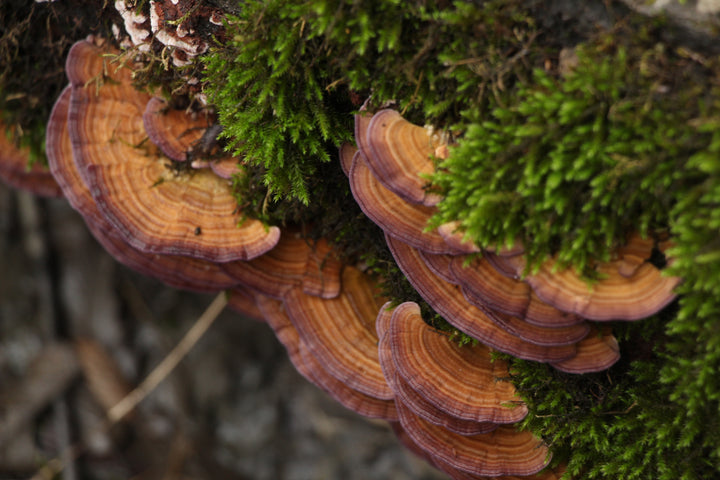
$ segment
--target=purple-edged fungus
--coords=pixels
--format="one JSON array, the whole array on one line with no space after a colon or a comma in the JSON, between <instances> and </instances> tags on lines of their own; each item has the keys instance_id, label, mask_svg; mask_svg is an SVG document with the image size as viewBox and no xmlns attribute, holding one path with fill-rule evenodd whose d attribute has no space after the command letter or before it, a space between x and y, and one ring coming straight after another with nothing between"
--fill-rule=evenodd
<instances>
[{"instance_id":1,"label":"purple-edged fungus","mask_svg":"<svg viewBox=\"0 0 720 480\"><path fill-rule=\"evenodd\" d=\"M449 268L455 279L454 283L460 285L466 298L474 305L491 309L512 316L524 319L528 323L541 327L550 327L554 328L569 327L583 323L583 319L577 315L561 311L541 301L534 293L528 284L517 279L506 277L496 270L490 260L494 255L486 252L482 257L474 258L468 262L466 258L460 257L451 259ZM582 335L576 326L574 333L581 336L576 341L584 337L588 331L584 326Z\"/></svg>"},{"instance_id":2,"label":"purple-edged fungus","mask_svg":"<svg viewBox=\"0 0 720 480\"><path fill-rule=\"evenodd\" d=\"M365 156L361 152L355 155L349 176L352 193L360 207L368 217L388 234L419 249L433 253L452 253L456 251L436 232L424 232L427 222L434 213L434 207L410 203L388 189L376 178L368 167Z\"/></svg>"},{"instance_id":3,"label":"purple-edged fungus","mask_svg":"<svg viewBox=\"0 0 720 480\"><path fill-rule=\"evenodd\" d=\"M191 150L201 139L204 133L213 120L208 112L197 112L190 114L182 110L170 108L167 102L158 97L154 97L149 100L143 113L143 122L147 136L162 152L172 160L178 162L186 161Z\"/></svg>"},{"instance_id":4,"label":"purple-edged fungus","mask_svg":"<svg viewBox=\"0 0 720 480\"><path fill-rule=\"evenodd\" d=\"M445 281L456 285L458 281L450 269L450 265L455 256L447 254L434 254L420 250L418 250L419 255L430 271ZM458 258L464 259L466 256L459 256Z\"/></svg>"},{"instance_id":5,"label":"purple-edged fungus","mask_svg":"<svg viewBox=\"0 0 720 480\"><path fill-rule=\"evenodd\" d=\"M386 241L398 265L413 286L429 305L452 325L491 348L525 359L543 362L556 362L565 360L575 355L575 345L549 347L533 344L513 335L502 328L501 324L492 318L492 312L486 312L467 302L459 288L443 280L437 276L426 266L417 250L386 234Z\"/></svg>"},{"instance_id":6,"label":"purple-edged fungus","mask_svg":"<svg viewBox=\"0 0 720 480\"><path fill-rule=\"evenodd\" d=\"M677 277L668 276L648 261L638 262L637 249L625 247L627 260L621 248L617 257L611 261L598 264L596 268L598 279L590 283L573 268L558 270L555 259L548 260L542 264L537 272L527 275L525 280L543 301L561 310L579 315L587 319L599 321L618 320L638 320L656 313L672 301L676 296L674 290L681 280ZM519 257L511 257L504 260L512 263L519 276L525 268L525 262Z\"/></svg>"},{"instance_id":7,"label":"purple-edged fungus","mask_svg":"<svg viewBox=\"0 0 720 480\"><path fill-rule=\"evenodd\" d=\"M105 64L104 51L87 42L78 42L72 47L67 60L67 72L73 86L68 125L76 163L100 210L124 240L143 252L189 256L215 262L253 259L271 249L279 238L279 228L265 226L258 220L247 218L241 222L236 200L227 182L208 171L180 172L167 166L167 160L146 143L142 116L149 97L131 87L130 69Z\"/></svg>"},{"instance_id":8,"label":"purple-edged fungus","mask_svg":"<svg viewBox=\"0 0 720 480\"><path fill-rule=\"evenodd\" d=\"M376 329L379 337L378 354L383 374L390 387L396 395L396 400L405 404L414 412L433 424L440 425L462 435L470 435L489 432L497 427L497 425L485 422L481 423L474 421L457 418L438 408L425 399L412 389L403 378L398 375L392 356L392 350L387 331L390 327L393 314L389 301L380 309L376 322Z\"/></svg>"},{"instance_id":9,"label":"purple-edged fungus","mask_svg":"<svg viewBox=\"0 0 720 480\"><path fill-rule=\"evenodd\" d=\"M354 157L358 152L358 148L353 145L349 143L345 143L340 146L339 151L339 158L342 169L346 176L349 176L350 170L351 169Z\"/></svg>"},{"instance_id":10,"label":"purple-edged fungus","mask_svg":"<svg viewBox=\"0 0 720 480\"><path fill-rule=\"evenodd\" d=\"M256 299L258 306L265 316L268 323L274 331L280 342L285 346L291 361L297 370L309 381L326 392L345 407L357 413L367 417L394 421L398 419L394 401L390 399L380 399L366 395L349 387L328 373L324 366L310 352L287 315L281 301L257 294Z\"/></svg>"},{"instance_id":11,"label":"purple-edged fungus","mask_svg":"<svg viewBox=\"0 0 720 480\"><path fill-rule=\"evenodd\" d=\"M285 295L285 308L291 320L310 351L333 376L351 388L372 397L389 400L395 396L385 380L380 367L377 348L378 338L375 329L375 319L380 305L374 285L364 273L349 266L344 269L342 277L342 292L334 299L325 299L305 294L300 287L292 289Z\"/></svg>"},{"instance_id":12,"label":"purple-edged fungus","mask_svg":"<svg viewBox=\"0 0 720 480\"><path fill-rule=\"evenodd\" d=\"M434 164L432 158L436 149L442 143L425 128L413 124L404 119L396 110L384 109L374 114L368 125L366 133L369 152L359 145L368 160L368 164L374 175L390 190L409 202L431 206L437 204L441 198L438 194L428 192L427 187L428 181L424 176L434 173Z\"/></svg>"},{"instance_id":13,"label":"purple-edged fungus","mask_svg":"<svg viewBox=\"0 0 720 480\"><path fill-rule=\"evenodd\" d=\"M50 170L71 206L82 215L90 231L98 241L116 260L132 269L165 282L173 287L202 292L213 292L235 286L238 282L222 270L218 264L185 256L147 254L136 249L115 234L115 230L98 209L89 189L85 184L73 159L71 142L67 127L71 90L69 85L62 93L54 105L46 129L46 148Z\"/></svg>"},{"instance_id":14,"label":"purple-edged fungus","mask_svg":"<svg viewBox=\"0 0 720 480\"><path fill-rule=\"evenodd\" d=\"M477 475L462 471L451 466L436 456L421 449L409 435L405 431L399 422L393 422L389 425L402 445L413 453L449 476L452 480L491 480L486 476ZM565 471L565 465L560 465L553 468L547 467L537 474L526 476L511 476L491 477L497 480L560 480Z\"/></svg>"},{"instance_id":15,"label":"purple-edged fungus","mask_svg":"<svg viewBox=\"0 0 720 480\"><path fill-rule=\"evenodd\" d=\"M265 321L264 315L257 305L256 296L253 292L248 292L244 287L236 287L227 291L227 306L237 313L246 318L261 322Z\"/></svg>"},{"instance_id":16,"label":"purple-edged fungus","mask_svg":"<svg viewBox=\"0 0 720 480\"><path fill-rule=\"evenodd\" d=\"M227 273L243 285L261 294L280 299L292 288L300 286L304 293L325 298L333 298L339 294L341 287L340 273L343 266L326 241L321 240L311 245L310 240L302 238L299 233L288 230L283 232L277 245L267 253L250 261L240 262L228 262L223 265Z\"/></svg>"},{"instance_id":17,"label":"purple-edged fungus","mask_svg":"<svg viewBox=\"0 0 720 480\"><path fill-rule=\"evenodd\" d=\"M551 364L557 369L569 373L574 373L578 374L603 371L610 367L619 360L620 356L618 343L616 339L612 334L609 328L605 328L591 332L583 341L577 343L577 354L572 358L566 361L558 362Z\"/></svg>"},{"instance_id":18,"label":"purple-edged fungus","mask_svg":"<svg viewBox=\"0 0 720 480\"><path fill-rule=\"evenodd\" d=\"M452 246L456 250L466 254L477 253L481 251L481 248L471 241L465 238L464 233L459 230L460 222L456 221L457 222L450 222L440 225L437 229L438 232L443 238L447 244Z\"/></svg>"},{"instance_id":19,"label":"purple-edged fungus","mask_svg":"<svg viewBox=\"0 0 720 480\"><path fill-rule=\"evenodd\" d=\"M19 148L7 137L6 126L0 121L0 179L12 187L27 191L35 195L47 197L57 197L62 195L62 191L55 181L48 168L38 161L29 167L30 151L28 147Z\"/></svg>"},{"instance_id":20,"label":"purple-edged fungus","mask_svg":"<svg viewBox=\"0 0 720 480\"><path fill-rule=\"evenodd\" d=\"M407 302L398 306L393 313L389 328L386 334L392 354L392 358L398 374L416 392L437 408L457 418L479 422L488 422L498 424L516 423L527 415L527 408L517 395L511 382L502 380L509 377L507 364L503 360L491 360L491 350L482 344L461 346L451 340L449 336L433 329L424 322L418 304Z\"/></svg>"},{"instance_id":21,"label":"purple-edged fungus","mask_svg":"<svg viewBox=\"0 0 720 480\"><path fill-rule=\"evenodd\" d=\"M482 249L470 240L466 238L459 221L444 223L437 228L438 233L444 238L446 242L458 251L468 254L473 253L477 253L483 250L494 253L498 255L507 256L518 255L524 253L524 246L518 241L514 242L511 246L486 246Z\"/></svg>"},{"instance_id":22,"label":"purple-edged fungus","mask_svg":"<svg viewBox=\"0 0 720 480\"><path fill-rule=\"evenodd\" d=\"M401 425L407 434L420 448L454 468L476 475L492 477L506 475L516 475L523 476L532 475L539 472L549 463L550 454L543 442L528 431L517 431L513 426L501 426L489 433L469 436L462 436L421 419L400 402L396 402Z\"/></svg>"}]
</instances>

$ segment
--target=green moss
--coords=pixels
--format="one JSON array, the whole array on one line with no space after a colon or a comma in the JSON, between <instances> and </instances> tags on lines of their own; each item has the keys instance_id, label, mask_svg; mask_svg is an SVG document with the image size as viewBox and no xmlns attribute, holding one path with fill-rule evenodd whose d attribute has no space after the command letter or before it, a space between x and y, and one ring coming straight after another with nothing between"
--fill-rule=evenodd
<instances>
[{"instance_id":1,"label":"green moss","mask_svg":"<svg viewBox=\"0 0 720 480\"><path fill-rule=\"evenodd\" d=\"M434 181L446 194L433 224L460 219L467 235L481 245L510 244L517 239L524 243L531 266L556 253L561 265L572 265L591 273L594 261L607 260L612 250L624 242L631 231L650 232L669 228L668 214L686 185L696 182L699 176L685 165L691 157L705 150L713 135L706 126L719 113L712 101L712 73L658 44L649 44L641 37L637 44L623 45L614 35L577 48L578 64L565 78L536 68L533 77L494 105L487 115L476 105L465 110L466 128L448 160L441 163Z\"/></svg>"},{"instance_id":2,"label":"green moss","mask_svg":"<svg viewBox=\"0 0 720 480\"><path fill-rule=\"evenodd\" d=\"M250 164L262 166L264 170L263 182L273 200L296 198L306 205L310 203L309 179L318 173L318 165L331 159L330 150L351 138L351 107L346 95L330 87L327 78L329 70L327 48L319 39L309 38L305 23L295 12L296 4L277 1L252 1L245 3L242 13L230 21L228 27L231 40L208 57L206 75L209 100L217 106L221 122L225 127L223 135L228 139L230 150Z\"/></svg>"},{"instance_id":3,"label":"green moss","mask_svg":"<svg viewBox=\"0 0 720 480\"><path fill-rule=\"evenodd\" d=\"M519 1L455 2L399 2L395 0L376 0L371 2L329 1L314 0L310 2L245 2L239 15L231 18L228 27L229 41L216 48L206 57L205 90L218 109L231 150L252 165L262 165L264 182L273 201L296 198L306 205L312 202L308 179L316 174L320 163L329 161L337 145L351 139L351 113L370 93L376 105L392 100L409 115L442 124L455 122L467 102L478 101L492 89L486 86L506 83L512 68L507 68L505 56L521 52L535 37L533 24ZM523 60L533 55L522 53Z\"/></svg>"}]
</instances>

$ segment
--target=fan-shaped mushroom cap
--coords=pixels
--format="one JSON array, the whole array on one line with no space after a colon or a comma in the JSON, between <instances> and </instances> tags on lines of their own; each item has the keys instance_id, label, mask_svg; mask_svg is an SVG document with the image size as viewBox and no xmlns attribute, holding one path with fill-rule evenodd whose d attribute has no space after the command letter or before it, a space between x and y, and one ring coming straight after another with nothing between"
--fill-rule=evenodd
<instances>
[{"instance_id":1,"label":"fan-shaped mushroom cap","mask_svg":"<svg viewBox=\"0 0 720 480\"><path fill-rule=\"evenodd\" d=\"M216 262L251 259L273 248L279 238L279 229L265 226L257 220L247 219L239 223L236 201L226 181L207 171L177 173L168 168L165 159L154 152L151 146L142 144L145 137L142 121L142 114L149 98L131 87L129 70L111 66L108 74L114 82L95 83L104 77L102 50L86 42L79 42L72 47L67 60L67 72L73 86L68 128L73 144L75 160L100 209L122 238L136 248L147 253L185 255Z\"/></svg>"},{"instance_id":2,"label":"fan-shaped mushroom cap","mask_svg":"<svg viewBox=\"0 0 720 480\"><path fill-rule=\"evenodd\" d=\"M237 287L227 291L228 299L227 306L244 317L261 322L265 322L264 315L257 305L255 295L242 287Z\"/></svg>"},{"instance_id":3,"label":"fan-shaped mushroom cap","mask_svg":"<svg viewBox=\"0 0 720 480\"><path fill-rule=\"evenodd\" d=\"M417 250L387 235L386 241L398 265L413 286L431 307L455 327L490 347L524 359L545 362L555 362L571 358L575 353L575 345L551 347L536 345L518 338L505 330L486 312L470 304L463 296L461 291L455 286L434 275L422 260Z\"/></svg>"},{"instance_id":4,"label":"fan-shaped mushroom cap","mask_svg":"<svg viewBox=\"0 0 720 480\"><path fill-rule=\"evenodd\" d=\"M365 156L360 152L355 155L349 176L352 193L363 212L375 223L390 235L417 248L433 253L457 253L437 232L432 231L428 232L424 231L428 221L434 213L434 208L419 204L409 203L382 185L368 167Z\"/></svg>"},{"instance_id":5,"label":"fan-shaped mushroom cap","mask_svg":"<svg viewBox=\"0 0 720 480\"><path fill-rule=\"evenodd\" d=\"M627 243L619 248L617 253L618 259L618 273L626 277L630 277L635 274L638 268L650 258L654 247L654 243L653 239L649 237L645 238L641 237L639 233L634 233L630 238Z\"/></svg>"},{"instance_id":6,"label":"fan-shaped mushroom cap","mask_svg":"<svg viewBox=\"0 0 720 480\"><path fill-rule=\"evenodd\" d=\"M506 363L501 360L492 361L490 349L484 345L468 346L459 346L451 341L448 336L432 329L422 319L419 306L411 301L398 306L394 311L387 336L391 348L393 361L398 373L414 390L436 407L458 418L480 422L489 422L498 424L513 423L522 420L527 413L527 408L517 396L512 383L498 380L509 377Z\"/></svg>"},{"instance_id":7,"label":"fan-shaped mushroom cap","mask_svg":"<svg viewBox=\"0 0 720 480\"><path fill-rule=\"evenodd\" d=\"M149 139L167 156L174 161L183 162L187 160L187 152L202 138L204 131L211 125L211 119L207 113L198 112L193 116L184 111L170 108L166 101L158 97L154 97L149 100L143 113L143 123Z\"/></svg>"},{"instance_id":8,"label":"fan-shaped mushroom cap","mask_svg":"<svg viewBox=\"0 0 720 480\"><path fill-rule=\"evenodd\" d=\"M268 323L274 331L279 340L287 349L290 360L299 372L312 383L326 392L345 407L367 417L397 421L397 412L393 400L382 400L361 393L352 389L328 373L324 367L308 350L286 313L282 302L262 295L256 295L258 306L265 315Z\"/></svg>"},{"instance_id":9,"label":"fan-shaped mushroom cap","mask_svg":"<svg viewBox=\"0 0 720 480\"><path fill-rule=\"evenodd\" d=\"M492 480L523 480L560 480L565 471L565 467L562 465L552 468L546 468L536 474L528 476L507 476L491 477L476 475L466 472L457 469L428 452L422 450L409 435L405 431L399 422L391 422L390 425L396 436L403 446L419 457L425 460L429 463L448 475L452 480Z\"/></svg>"},{"instance_id":10,"label":"fan-shaped mushroom cap","mask_svg":"<svg viewBox=\"0 0 720 480\"><path fill-rule=\"evenodd\" d=\"M242 174L242 172L239 161L237 157L228 157L210 161L209 164L212 171L219 177L229 180L235 175Z\"/></svg>"},{"instance_id":11,"label":"fan-shaped mushroom cap","mask_svg":"<svg viewBox=\"0 0 720 480\"><path fill-rule=\"evenodd\" d=\"M546 446L529 431L520 432L509 426L501 426L489 433L470 436L462 436L428 422L415 415L402 403L396 402L401 425L413 441L421 448L452 467L471 474L488 476L517 475L525 476L537 473L549 463L550 454Z\"/></svg>"},{"instance_id":12,"label":"fan-shaped mushroom cap","mask_svg":"<svg viewBox=\"0 0 720 480\"><path fill-rule=\"evenodd\" d=\"M460 257L451 259L449 268L469 302L477 306L484 306L505 314L522 318L528 323L542 327L569 327L583 323L583 319L577 315L561 311L541 301L534 293L529 285L517 279L506 277L496 270L489 259L495 255L487 253L479 258L474 258L466 265L467 259ZM576 341L582 338L588 332L587 328L583 328L584 334L576 333L581 336Z\"/></svg>"},{"instance_id":13,"label":"fan-shaped mushroom cap","mask_svg":"<svg viewBox=\"0 0 720 480\"><path fill-rule=\"evenodd\" d=\"M630 253L630 261L625 261L623 257L598 265L597 270L601 278L591 285L572 268L556 271L556 262L552 259L542 264L538 272L529 275L524 279L533 289L539 298L560 310L575 313L587 319L599 321L614 320L636 320L647 317L659 311L675 298L674 290L681 280L677 277L667 276L648 261L636 266L637 258ZM519 257L510 257L518 275L525 269L524 261ZM632 275L626 275L631 269Z\"/></svg>"},{"instance_id":14,"label":"fan-shaped mushroom cap","mask_svg":"<svg viewBox=\"0 0 720 480\"><path fill-rule=\"evenodd\" d=\"M432 157L437 146L435 141L425 128L413 124L404 119L396 110L384 109L373 115L366 132L369 152L363 150L367 158L368 164L375 177L381 181L385 187L407 201L415 204L434 205L441 199L439 195L427 192L426 187L429 181L421 176L435 172Z\"/></svg>"},{"instance_id":15,"label":"fan-shaped mushroom cap","mask_svg":"<svg viewBox=\"0 0 720 480\"><path fill-rule=\"evenodd\" d=\"M29 168L30 152L29 148L18 148L6 135L6 127L0 120L0 178L9 185L16 188L28 191L35 195L50 197L57 197L63 194L47 167L37 161Z\"/></svg>"},{"instance_id":16,"label":"fan-shaped mushroom cap","mask_svg":"<svg viewBox=\"0 0 720 480\"><path fill-rule=\"evenodd\" d=\"M434 254L420 250L417 250L421 258L431 272L448 283L456 284L459 283L450 269L450 263L455 257L454 255L444 254ZM463 255L458 258L465 258Z\"/></svg>"},{"instance_id":17,"label":"fan-shaped mushroom cap","mask_svg":"<svg viewBox=\"0 0 720 480\"><path fill-rule=\"evenodd\" d=\"M312 245L297 232L285 231L276 246L266 254L246 262L229 262L223 265L226 271L244 285L264 295L280 299L293 287L300 285L304 293L325 298L334 298L339 294L341 286L340 272L343 266L325 240L321 240Z\"/></svg>"},{"instance_id":18,"label":"fan-shaped mushroom cap","mask_svg":"<svg viewBox=\"0 0 720 480\"><path fill-rule=\"evenodd\" d=\"M311 365L308 365L301 356L299 348L301 341L295 328L286 313L282 301L259 294L254 295L257 306L267 323L273 330L278 340L287 350L290 361L296 369L302 376L315 385L321 388L315 381L311 374Z\"/></svg>"},{"instance_id":19,"label":"fan-shaped mushroom cap","mask_svg":"<svg viewBox=\"0 0 720 480\"><path fill-rule=\"evenodd\" d=\"M359 152L358 148L353 145L349 143L343 143L339 149L339 156L341 167L346 176L348 176L354 160L354 156Z\"/></svg>"},{"instance_id":20,"label":"fan-shaped mushroom cap","mask_svg":"<svg viewBox=\"0 0 720 480\"><path fill-rule=\"evenodd\" d=\"M579 374L602 371L607 369L620 359L620 355L618 342L609 329L603 329L596 332L591 332L585 339L578 343L577 348L577 353L573 358L560 362L552 363L553 367L559 370L569 373L575 373Z\"/></svg>"},{"instance_id":21,"label":"fan-shaped mushroom cap","mask_svg":"<svg viewBox=\"0 0 720 480\"><path fill-rule=\"evenodd\" d=\"M456 250L466 254L477 253L481 251L481 248L471 241L464 238L464 234L459 230L460 222L458 221L441 224L437 229L438 232L443 238L447 244L452 246Z\"/></svg>"},{"instance_id":22,"label":"fan-shaped mushroom cap","mask_svg":"<svg viewBox=\"0 0 720 480\"><path fill-rule=\"evenodd\" d=\"M389 329L393 313L389 301L381 308L376 321L376 327L379 338L378 351L379 360L386 380L396 396L396 400L406 404L413 412L432 423L443 426L454 432L464 435L470 435L489 432L497 427L497 425L485 422L481 423L474 421L465 420L452 416L446 412L437 408L413 390L402 377L398 375L392 356L392 351L387 330Z\"/></svg>"},{"instance_id":23,"label":"fan-shaped mushroom cap","mask_svg":"<svg viewBox=\"0 0 720 480\"><path fill-rule=\"evenodd\" d=\"M394 397L383 376L378 358L377 344L378 338L375 329L375 319L380 304L372 284L365 274L352 267L345 267L342 277L343 290L337 298L325 299L304 294L300 288L295 288L286 293L285 306L289 316L313 356L318 359L332 375L351 388L373 397L388 400Z\"/></svg>"},{"instance_id":24,"label":"fan-shaped mushroom cap","mask_svg":"<svg viewBox=\"0 0 720 480\"><path fill-rule=\"evenodd\" d=\"M115 234L115 230L98 209L73 160L71 144L67 128L67 123L71 91L69 86L62 93L54 105L46 128L46 146L49 168L71 206L82 215L90 231L107 252L117 260L132 269L153 277L177 288L203 292L212 292L232 287L239 282L225 273L216 264L195 258L172 255L160 255L144 253L134 248Z\"/></svg>"}]
</instances>

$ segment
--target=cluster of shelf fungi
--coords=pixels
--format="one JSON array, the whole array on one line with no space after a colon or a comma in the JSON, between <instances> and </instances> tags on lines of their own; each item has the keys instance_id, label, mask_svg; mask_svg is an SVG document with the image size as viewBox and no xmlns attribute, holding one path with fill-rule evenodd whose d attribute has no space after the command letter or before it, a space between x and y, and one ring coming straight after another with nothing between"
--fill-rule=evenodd
<instances>
[{"instance_id":1,"label":"cluster of shelf fungi","mask_svg":"<svg viewBox=\"0 0 720 480\"><path fill-rule=\"evenodd\" d=\"M656 313L673 299L678 279L664 275L649 261L652 251L664 247L652 239L634 235L612 260L598 267L602 278L591 287L571 269L556 271L551 258L535 273L526 276L522 245L481 249L465 239L457 223L426 232L426 225L441 198L425 188L434 158L447 156L447 146L428 129L408 122L392 109L356 114L356 145L342 145L339 156L354 195L365 214L384 230L386 241L401 270L427 303L455 328L480 341L475 345L461 346L446 333L435 330L424 321L417 303L392 304L379 296L376 279L355 266L342 264L326 240L312 242L291 228L268 227L239 211L228 180L237 170L236 159L204 161L187 154L214 120L206 114L173 110L161 100L133 89L130 67L99 41L85 40L73 46L66 61L69 84L56 103L48 123L46 147L50 174L38 166L26 172L21 153L4 144L1 173L9 182L42 195L63 195L83 217L94 236L119 262L178 288L204 292L228 290L230 305L244 315L265 321L272 327L299 372L346 407L368 417L387 420L403 444L455 479L505 478L558 479L564 468L550 468L550 452L539 438L514 426L527 415L527 409L513 388L505 361L491 358L492 350L551 365L558 370L579 374L604 370L619 359L618 343L603 322L611 320L637 320Z\"/></svg>"}]
</instances>

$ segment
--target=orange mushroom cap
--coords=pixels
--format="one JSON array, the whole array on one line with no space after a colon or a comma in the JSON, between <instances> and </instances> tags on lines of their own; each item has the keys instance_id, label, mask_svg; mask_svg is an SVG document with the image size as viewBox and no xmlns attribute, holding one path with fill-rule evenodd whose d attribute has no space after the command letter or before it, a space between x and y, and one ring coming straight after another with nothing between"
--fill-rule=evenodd
<instances>
[{"instance_id":1,"label":"orange mushroom cap","mask_svg":"<svg viewBox=\"0 0 720 480\"><path fill-rule=\"evenodd\" d=\"M116 231L100 212L88 188L84 183L73 159L71 142L67 127L71 90L69 86L63 91L53 107L46 129L46 146L49 168L71 206L82 215L90 231L102 246L118 261L132 269L165 282L173 287L202 292L212 292L232 287L239 282L223 272L218 264L198 259L174 255L161 255L144 253L136 249L115 234Z\"/></svg>"},{"instance_id":2,"label":"orange mushroom cap","mask_svg":"<svg viewBox=\"0 0 720 480\"><path fill-rule=\"evenodd\" d=\"M311 246L308 240L301 237L298 232L284 231L277 245L267 253L249 261L230 262L223 264L227 273L238 280L242 284L264 295L280 299L293 287L301 285L304 293L325 298L334 298L339 294L341 287L341 274L342 264L334 254L326 240L320 240Z\"/></svg>"},{"instance_id":3,"label":"orange mushroom cap","mask_svg":"<svg viewBox=\"0 0 720 480\"><path fill-rule=\"evenodd\" d=\"M345 407L361 415L371 418L377 418L392 421L398 421L397 412L393 400L384 400L366 395L349 387L328 373L324 367L310 352L290 320L284 309L282 302L262 295L256 295L257 303L279 340L287 349L290 360L298 371L309 381L327 393Z\"/></svg>"},{"instance_id":4,"label":"orange mushroom cap","mask_svg":"<svg viewBox=\"0 0 720 480\"><path fill-rule=\"evenodd\" d=\"M149 139L167 156L174 161L183 162L187 160L189 151L202 137L204 132L211 124L210 114L199 112L191 115L181 110L170 108L166 101L158 97L153 97L147 103L142 117L144 126Z\"/></svg>"},{"instance_id":5,"label":"orange mushroom cap","mask_svg":"<svg viewBox=\"0 0 720 480\"><path fill-rule=\"evenodd\" d=\"M47 197L57 197L62 196L62 192L50 172L48 167L39 162L35 162L32 166L29 166L30 158L30 151L28 147L19 148L8 138L5 124L0 120L0 178L11 187L27 191L35 195Z\"/></svg>"},{"instance_id":6,"label":"orange mushroom cap","mask_svg":"<svg viewBox=\"0 0 720 480\"><path fill-rule=\"evenodd\" d=\"M575 345L557 346L544 346L536 345L521 339L504 330L497 321L492 318L490 312L486 312L467 302L458 288L437 276L426 266L417 250L402 242L386 235L386 241L398 265L413 286L431 307L455 327L488 346L497 350L525 359L543 362L555 362L571 358L575 353Z\"/></svg>"},{"instance_id":7,"label":"orange mushroom cap","mask_svg":"<svg viewBox=\"0 0 720 480\"><path fill-rule=\"evenodd\" d=\"M422 175L435 172L432 157L438 145L425 128L414 125L403 118L396 110L384 109L374 114L368 125L366 133L369 152L359 144L367 158L369 167L375 176L388 189L407 201L415 204L436 205L442 197L426 190L427 181Z\"/></svg>"},{"instance_id":8,"label":"orange mushroom cap","mask_svg":"<svg viewBox=\"0 0 720 480\"><path fill-rule=\"evenodd\" d=\"M398 374L415 391L437 408L457 418L481 422L500 424L514 423L523 419L527 413L527 408L517 395L511 382L499 380L509 377L506 363L501 360L492 361L490 349L482 344L471 346L459 346L444 335L428 326L422 319L419 306L411 301L400 305L394 310L386 336L392 353L392 358Z\"/></svg>"},{"instance_id":9,"label":"orange mushroom cap","mask_svg":"<svg viewBox=\"0 0 720 480\"><path fill-rule=\"evenodd\" d=\"M257 220L247 218L240 222L236 201L227 182L210 172L176 173L166 166L167 161L144 142L145 137L142 116L149 97L131 87L130 69L104 65L103 50L87 42L78 42L71 48L67 61L67 72L73 86L68 128L72 140L75 160L100 209L122 238L135 247L147 253L186 255L217 262L255 258L272 248L279 240L279 228L265 226ZM108 77L113 81L104 81Z\"/></svg>"},{"instance_id":10,"label":"orange mushroom cap","mask_svg":"<svg viewBox=\"0 0 720 480\"><path fill-rule=\"evenodd\" d=\"M285 307L301 338L311 352L333 376L351 388L372 397L389 400L393 398L394 394L385 381L379 362L377 347L378 339L375 329L375 320L379 306L379 300L372 284L367 276L353 267L345 267L342 277L343 289L338 297L331 299L324 299L314 296L307 295L299 288L292 289L285 295Z\"/></svg>"},{"instance_id":11,"label":"orange mushroom cap","mask_svg":"<svg viewBox=\"0 0 720 480\"><path fill-rule=\"evenodd\" d=\"M575 314L564 312L541 301L534 293L528 284L517 279L508 277L497 271L491 259L496 255L486 252L482 257L472 259L466 266L467 260L461 256L451 260L449 268L469 302L479 306L484 306L505 314L522 318L528 323L541 327L570 327L585 322L582 318ZM583 328L585 335L588 328Z\"/></svg>"},{"instance_id":12,"label":"orange mushroom cap","mask_svg":"<svg viewBox=\"0 0 720 480\"><path fill-rule=\"evenodd\" d=\"M455 468L432 454L421 449L415 442L405 431L399 422L391 422L390 426L398 439L407 449L448 475L452 480L560 480L565 470L564 466L560 466L552 468L546 468L536 474L528 476L497 476L489 477L482 475L477 475L462 471Z\"/></svg>"},{"instance_id":13,"label":"orange mushroom cap","mask_svg":"<svg viewBox=\"0 0 720 480\"><path fill-rule=\"evenodd\" d=\"M437 408L413 390L397 372L392 356L392 351L387 330L389 329L393 314L389 301L381 308L376 321L376 329L379 337L378 354L383 374L390 387L396 395L396 399L406 405L415 413L431 423L442 426L462 435L469 435L488 432L498 427L494 423L470 421L451 416L445 411Z\"/></svg>"},{"instance_id":14,"label":"orange mushroom cap","mask_svg":"<svg viewBox=\"0 0 720 480\"><path fill-rule=\"evenodd\" d=\"M355 156L358 152L358 148L353 145L349 143L343 143L339 149L339 156L341 167L346 176L348 176Z\"/></svg>"},{"instance_id":15,"label":"orange mushroom cap","mask_svg":"<svg viewBox=\"0 0 720 480\"><path fill-rule=\"evenodd\" d=\"M603 371L610 367L619 360L620 356L618 343L609 328L592 331L586 338L577 344L577 353L573 358L560 362L552 363L552 366L559 370L569 373L574 373L579 374Z\"/></svg>"},{"instance_id":16,"label":"orange mushroom cap","mask_svg":"<svg viewBox=\"0 0 720 480\"><path fill-rule=\"evenodd\" d=\"M368 217L390 235L417 248L433 253L457 253L452 246L448 245L440 234L434 231L425 232L424 230L430 217L434 214L434 207L410 203L388 189L376 178L368 167L367 158L359 151L354 157L349 176L351 190L359 206Z\"/></svg>"},{"instance_id":17,"label":"orange mushroom cap","mask_svg":"<svg viewBox=\"0 0 720 480\"><path fill-rule=\"evenodd\" d=\"M532 475L542 470L549 462L551 456L546 446L529 431L517 431L513 426L501 426L489 433L469 436L458 435L442 427L431 424L412 413L403 403L396 402L397 409L402 427L409 436L418 446L443 462L456 469L476 475L495 477L505 475Z\"/></svg>"},{"instance_id":18,"label":"orange mushroom cap","mask_svg":"<svg viewBox=\"0 0 720 480\"><path fill-rule=\"evenodd\" d=\"M627 249L629 260L621 256L613 260L599 264L596 269L600 278L591 285L573 268L556 271L556 262L553 258L544 262L536 273L529 274L525 279L540 299L561 310L574 313L591 320L601 321L614 320L638 320L656 313L677 297L673 290L680 282L680 278L665 275L651 263L647 261L637 265L638 261L632 249ZM519 276L525 268L525 261L520 257L509 257L504 260L513 266Z\"/></svg>"}]
</instances>

